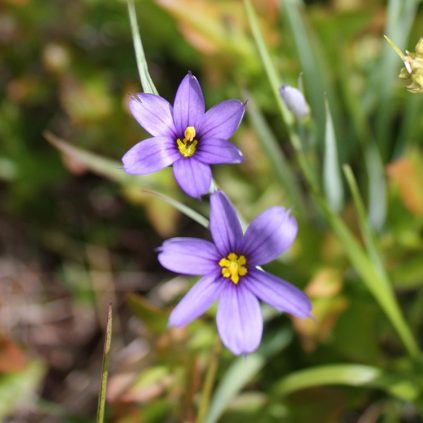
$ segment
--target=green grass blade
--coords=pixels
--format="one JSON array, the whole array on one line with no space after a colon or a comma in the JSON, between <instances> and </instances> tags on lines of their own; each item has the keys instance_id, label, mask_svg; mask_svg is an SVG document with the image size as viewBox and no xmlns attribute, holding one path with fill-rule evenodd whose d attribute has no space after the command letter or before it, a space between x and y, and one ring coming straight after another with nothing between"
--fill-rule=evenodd
<instances>
[{"instance_id":1,"label":"green grass blade","mask_svg":"<svg viewBox=\"0 0 423 423\"><path fill-rule=\"evenodd\" d=\"M133 0L128 0L127 2L128 12L131 30L135 53L138 70L141 83L143 89L145 93L159 94L149 73L141 38L138 24L135 6Z\"/></svg>"},{"instance_id":2,"label":"green grass blade","mask_svg":"<svg viewBox=\"0 0 423 423\"><path fill-rule=\"evenodd\" d=\"M217 338L215 345L210 355L210 359L208 362L207 370L204 383L201 391L201 395L198 408L197 421L200 423L204 421L207 412L209 408L209 403L215 381L218 367L219 363L220 354L222 346L220 339L221 338Z\"/></svg>"},{"instance_id":3,"label":"green grass blade","mask_svg":"<svg viewBox=\"0 0 423 423\"><path fill-rule=\"evenodd\" d=\"M369 221L373 228L380 230L385 222L387 211L387 201L385 173L383 162L377 146L375 143L369 143L366 147L364 152L368 181L368 193L369 215Z\"/></svg>"},{"instance_id":4,"label":"green grass blade","mask_svg":"<svg viewBox=\"0 0 423 423\"><path fill-rule=\"evenodd\" d=\"M344 165L343 168L346 179L351 192L354 203L357 213L359 226L364 240L367 251L372 261L380 271L382 277L386 280L387 277L381 257L377 248L376 242L369 223L363 201L361 197L355 177L349 165ZM385 284L389 287L389 282Z\"/></svg>"},{"instance_id":5,"label":"green grass blade","mask_svg":"<svg viewBox=\"0 0 423 423\"><path fill-rule=\"evenodd\" d=\"M302 12L302 2L298 0L284 0L280 2L280 10L289 30L289 36L294 41L304 76L304 80L305 90L310 103L312 112L315 117L316 124L319 125L319 139L323 139L325 118L324 99L325 92L335 112L339 109L335 91L330 81L331 68L327 64L325 60L325 54L316 36L312 31ZM338 121L336 114L333 118Z\"/></svg>"},{"instance_id":6,"label":"green grass blade","mask_svg":"<svg viewBox=\"0 0 423 423\"><path fill-rule=\"evenodd\" d=\"M344 196L338 156L337 142L332 118L327 98L325 101L326 120L325 131L325 151L323 163L323 183L326 196L333 211L338 212L342 209Z\"/></svg>"},{"instance_id":7,"label":"green grass blade","mask_svg":"<svg viewBox=\"0 0 423 423\"><path fill-rule=\"evenodd\" d=\"M208 219L193 209L182 203L164 192L164 187L152 182L147 175L142 177L126 174L122 169L121 163L108 159L99 156L71 145L63 140L48 132L43 133L48 142L60 151L60 152L76 161L78 163L82 164L95 173L118 183L125 188L134 187L145 193L158 197L204 227L208 228Z\"/></svg>"},{"instance_id":8,"label":"green grass blade","mask_svg":"<svg viewBox=\"0 0 423 423\"><path fill-rule=\"evenodd\" d=\"M257 16L250 0L244 0L244 4L250 28L253 35L257 50L261 61L270 84L279 112L288 132L290 141L296 153L298 161L310 185L313 189L317 190L316 178L314 176L313 171L306 159L302 149L301 142L295 128L295 119L282 100L279 91L282 82L273 63L263 38L263 35L258 24Z\"/></svg>"},{"instance_id":9,"label":"green grass blade","mask_svg":"<svg viewBox=\"0 0 423 423\"><path fill-rule=\"evenodd\" d=\"M252 98L249 95L249 100L247 106L247 114L256 133L263 149L268 159L274 173L278 181L289 198L289 201L294 208L297 215L303 214L306 209L302 195L301 189L289 162L285 156L265 119Z\"/></svg>"},{"instance_id":10,"label":"green grass blade","mask_svg":"<svg viewBox=\"0 0 423 423\"><path fill-rule=\"evenodd\" d=\"M106 336L104 346L102 368L101 380L100 385L100 390L98 402L97 416L96 421L98 423L103 423L105 415L105 408L107 388L108 372L109 366L110 354L112 335L112 307L113 306L109 305L108 310L106 330Z\"/></svg>"},{"instance_id":11,"label":"green grass blade","mask_svg":"<svg viewBox=\"0 0 423 423\"><path fill-rule=\"evenodd\" d=\"M348 364L332 364L330 365L320 366L307 369L292 373L281 380L273 389L273 393L278 396L285 396L298 391L304 389L327 385L341 385L377 388L382 389L394 396L403 400L410 401L415 400L419 394L416 383L408 377L386 372L378 368L366 365Z\"/></svg>"},{"instance_id":12,"label":"green grass blade","mask_svg":"<svg viewBox=\"0 0 423 423\"><path fill-rule=\"evenodd\" d=\"M405 321L395 297L391 288L380 274L379 270L364 251L351 232L344 223L330 208L322 198L316 195L316 199L324 215L336 234L346 253L353 266L361 277L365 285L369 291L374 297L393 325L410 356L415 357L419 356L419 349L413 336L408 326Z\"/></svg>"},{"instance_id":13,"label":"green grass blade","mask_svg":"<svg viewBox=\"0 0 423 423\"><path fill-rule=\"evenodd\" d=\"M245 357L240 357L235 360L228 369L220 382L212 399L211 404L206 417L204 423L217 423L228 405L242 389L245 386L255 378L266 362L267 358L275 354L279 353L288 346L292 339L292 333L289 329L277 332L274 336L266 338L263 343L258 352L249 355Z\"/></svg>"}]
</instances>

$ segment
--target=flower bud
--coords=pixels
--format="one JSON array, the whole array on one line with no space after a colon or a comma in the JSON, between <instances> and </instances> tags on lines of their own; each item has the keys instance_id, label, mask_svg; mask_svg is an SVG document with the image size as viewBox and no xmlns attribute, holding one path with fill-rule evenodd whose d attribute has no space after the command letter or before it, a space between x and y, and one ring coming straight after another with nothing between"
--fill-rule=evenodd
<instances>
[{"instance_id":1,"label":"flower bud","mask_svg":"<svg viewBox=\"0 0 423 423\"><path fill-rule=\"evenodd\" d=\"M409 92L416 93L423 93L423 38L420 38L415 48L416 49L415 53L411 53L406 50L405 55L389 38L385 36L386 39L391 46L394 50L401 58L403 60L404 66L401 70L398 76L407 83L406 87Z\"/></svg>"},{"instance_id":2,"label":"flower bud","mask_svg":"<svg viewBox=\"0 0 423 423\"><path fill-rule=\"evenodd\" d=\"M282 99L289 110L299 119L303 118L309 114L310 110L302 92L296 88L288 85L283 85L280 89L280 94Z\"/></svg>"}]
</instances>

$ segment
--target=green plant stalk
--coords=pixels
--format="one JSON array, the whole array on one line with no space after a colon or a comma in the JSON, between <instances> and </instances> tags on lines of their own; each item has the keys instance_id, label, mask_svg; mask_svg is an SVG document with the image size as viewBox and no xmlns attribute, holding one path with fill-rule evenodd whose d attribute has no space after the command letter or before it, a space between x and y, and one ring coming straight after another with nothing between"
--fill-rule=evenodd
<instances>
[{"instance_id":1,"label":"green plant stalk","mask_svg":"<svg viewBox=\"0 0 423 423\"><path fill-rule=\"evenodd\" d=\"M150 76L140 34L139 29L135 7L133 0L127 0L127 5L132 37L133 41L137 65L138 70L141 84L145 93L159 94L151 77Z\"/></svg>"},{"instance_id":2,"label":"green plant stalk","mask_svg":"<svg viewBox=\"0 0 423 423\"><path fill-rule=\"evenodd\" d=\"M301 216L303 216L306 209L305 204L300 187L296 180L294 173L291 168L290 164L279 147L277 141L260 111L258 109L253 99L250 97L248 104L247 111L253 127L258 134L261 144L276 177L285 190L297 213Z\"/></svg>"},{"instance_id":3,"label":"green plant stalk","mask_svg":"<svg viewBox=\"0 0 423 423\"><path fill-rule=\"evenodd\" d=\"M343 167L344 174L348 184L358 216L358 221L367 251L372 261L377 267L380 273L381 277L385 282L387 286L390 286L389 280L385 271L382 259L376 245L376 242L374 238L373 233L369 225L366 212L363 201L360 194L356 180L350 166L345 164Z\"/></svg>"},{"instance_id":4,"label":"green plant stalk","mask_svg":"<svg viewBox=\"0 0 423 423\"><path fill-rule=\"evenodd\" d=\"M205 381L203 387L201 391L201 396L197 416L197 422L200 423L204 422L206 416L209 408L210 399L212 394L213 388L215 382L219 360L220 353L221 349L221 343L220 338L217 338L216 342L210 356L210 359L206 375Z\"/></svg>"},{"instance_id":5,"label":"green plant stalk","mask_svg":"<svg viewBox=\"0 0 423 423\"><path fill-rule=\"evenodd\" d=\"M298 163L310 188L315 200L324 216L333 229L344 248L349 259L362 279L366 287L375 298L393 325L410 356L415 357L419 354L419 350L410 330L405 321L390 285L384 281L379 272L363 250L342 220L330 209L320 192L312 171L307 162L293 124L293 118L283 103L279 95L279 81L276 70L272 62L261 33L255 13L250 0L244 0L245 7L248 19L256 44L257 48L275 97L282 119L285 123L291 143L297 155Z\"/></svg>"},{"instance_id":6,"label":"green plant stalk","mask_svg":"<svg viewBox=\"0 0 423 423\"><path fill-rule=\"evenodd\" d=\"M379 270L363 250L348 228L344 223L327 205L318 193L314 193L315 199L326 219L332 227L342 244L349 259L362 279L364 284L379 304L393 325L404 345L408 353L411 357L416 358L420 354L419 349L399 307L391 286L381 276Z\"/></svg>"},{"instance_id":7,"label":"green plant stalk","mask_svg":"<svg viewBox=\"0 0 423 423\"><path fill-rule=\"evenodd\" d=\"M107 388L108 371L109 367L110 352L112 336L112 306L109 304L108 311L106 331L106 336L104 346L103 358L101 379L100 386L100 391L98 404L96 423L103 423L105 415L105 407Z\"/></svg>"},{"instance_id":8,"label":"green plant stalk","mask_svg":"<svg viewBox=\"0 0 423 423\"><path fill-rule=\"evenodd\" d=\"M299 164L310 184L317 190L317 187L313 173L313 171L309 165L302 149L301 141L295 129L295 119L283 102L279 94L279 88L282 84L282 82L279 78L275 68L272 62L261 32L259 28L256 15L250 0L244 0L244 3L250 27L254 37L259 55L262 62L274 95L275 100L279 111L285 123L289 138L297 156Z\"/></svg>"},{"instance_id":9,"label":"green plant stalk","mask_svg":"<svg viewBox=\"0 0 423 423\"><path fill-rule=\"evenodd\" d=\"M385 269L384 265L371 229L369 225L364 205L354 176L350 166L344 164L343 170L352 195L354 204L358 215L358 220L360 228L368 254L373 264L379 275L380 283L387 294L387 307L392 307L392 313L397 316L396 319L397 330L399 329L403 334L403 341L409 344L408 350L413 356L417 356L419 352L418 348L410 331L408 325L406 325L396 301L391 283Z\"/></svg>"}]
</instances>

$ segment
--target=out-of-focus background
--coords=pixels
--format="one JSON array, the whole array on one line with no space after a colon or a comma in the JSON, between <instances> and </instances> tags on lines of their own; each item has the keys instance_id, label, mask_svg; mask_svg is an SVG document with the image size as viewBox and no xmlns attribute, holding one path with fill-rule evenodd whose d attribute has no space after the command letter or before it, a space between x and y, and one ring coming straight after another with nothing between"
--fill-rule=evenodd
<instances>
[{"instance_id":1,"label":"out-of-focus background","mask_svg":"<svg viewBox=\"0 0 423 423\"><path fill-rule=\"evenodd\" d=\"M159 267L154 249L168 236L208 236L202 227L124 177L119 158L135 143L148 136L128 113L128 95L141 91L125 1L111 0L1 0L0 11L0 420L7 422L95 422L107 308L110 302L115 312L107 408L112 422L193 422L216 339L213 312L183 330L166 329L167 313L194 280L169 274ZM343 362L400 370L405 351L384 314L360 282L341 245L310 200L298 168L260 60L248 24L241 0L140 0L135 3L150 73L161 95L172 102L178 84L189 69L200 79L208 107L227 98L249 99L249 110L233 140L246 155L244 165L216 167L216 179L248 221L271 204L290 206L300 222L300 235L290 255L267 268L307 290L314 303L315 321L296 321L267 310L262 362L245 359L245 368L228 378L247 377L237 390L223 393L230 401L220 422L419 422L421 409L414 400L422 394L415 383L416 396L390 391L391 380L369 386L364 383L293 389L286 393L280 384L289 373L312 366ZM323 1L255 0L254 5L269 51L284 82L298 87L299 75L313 116L297 129L307 135L306 151L318 174L323 174L325 118L324 97L328 99L337 140L340 163L350 162L368 207L383 259L410 327L420 342L423 317L423 189L423 95L408 93L397 76L402 63L382 38L385 32L403 48L413 51L423 29L423 13L418 1L340 0ZM299 203L292 201L292 186L281 185L262 140L270 135L265 130L270 130L290 169L303 198ZM207 215L207 202L200 204L186 198L173 181L170 170L165 170L142 180ZM377 201L378 185L365 167L366 145L377 145L386 197ZM338 212L360 241L356 216L344 181L344 198ZM215 384L224 380L235 358L222 349ZM65 155L56 148L59 142L77 149Z\"/></svg>"}]
</instances>

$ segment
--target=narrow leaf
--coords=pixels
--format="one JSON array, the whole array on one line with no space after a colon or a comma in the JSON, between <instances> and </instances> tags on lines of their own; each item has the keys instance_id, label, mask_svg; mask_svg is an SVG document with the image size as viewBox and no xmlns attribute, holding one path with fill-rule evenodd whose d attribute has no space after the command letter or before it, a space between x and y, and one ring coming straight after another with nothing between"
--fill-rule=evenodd
<instances>
[{"instance_id":1,"label":"narrow leaf","mask_svg":"<svg viewBox=\"0 0 423 423\"><path fill-rule=\"evenodd\" d=\"M98 403L97 416L96 423L103 423L105 415L105 407L107 388L108 371L109 367L110 352L112 336L112 306L109 304L108 311L106 330L106 336L104 346L101 381L100 384L100 390Z\"/></svg>"},{"instance_id":2,"label":"narrow leaf","mask_svg":"<svg viewBox=\"0 0 423 423\"><path fill-rule=\"evenodd\" d=\"M149 73L141 38L136 14L135 6L133 0L128 0L127 2L129 18L136 59L137 63L138 70L140 78L141 84L145 93L159 94Z\"/></svg>"},{"instance_id":3,"label":"narrow leaf","mask_svg":"<svg viewBox=\"0 0 423 423\"><path fill-rule=\"evenodd\" d=\"M247 107L247 112L253 127L258 136L259 141L272 167L274 173L283 190L287 193L288 197L296 212L300 214L304 212L305 208L300 187L296 179L291 165L285 156L276 139L265 119L252 98L250 98Z\"/></svg>"},{"instance_id":4,"label":"narrow leaf","mask_svg":"<svg viewBox=\"0 0 423 423\"><path fill-rule=\"evenodd\" d=\"M416 383L408 377L387 372L375 367L365 365L349 364L331 364L333 365L320 366L292 373L280 381L275 387L273 391L274 395L280 395L285 396L298 391L304 389L327 385L341 385L379 388L398 398L409 401L416 399L418 395Z\"/></svg>"},{"instance_id":5,"label":"narrow leaf","mask_svg":"<svg viewBox=\"0 0 423 423\"><path fill-rule=\"evenodd\" d=\"M326 93L336 113L338 109L335 91L331 82L331 68L325 59L325 54L319 41L302 12L302 2L298 0L280 0L280 10L288 28L288 36L294 41L302 69L307 96L310 102L312 111L316 118L315 121L319 128L320 139L323 138L324 129L323 124L324 122L323 93Z\"/></svg>"},{"instance_id":6,"label":"narrow leaf","mask_svg":"<svg viewBox=\"0 0 423 423\"><path fill-rule=\"evenodd\" d=\"M343 189L338 158L337 142L332 118L327 99L325 99L326 122L325 129L325 151L323 165L323 180L325 193L332 210L338 213L341 209L343 204Z\"/></svg>"},{"instance_id":7,"label":"narrow leaf","mask_svg":"<svg viewBox=\"0 0 423 423\"><path fill-rule=\"evenodd\" d=\"M229 404L236 396L252 379L256 377L259 372L265 364L268 358L284 349L290 342L292 338L292 332L288 330L280 331L273 336L266 338L258 352L245 357L241 357L235 360L226 372L217 389L212 400L209 411L204 423L214 423L218 421Z\"/></svg>"}]
</instances>

